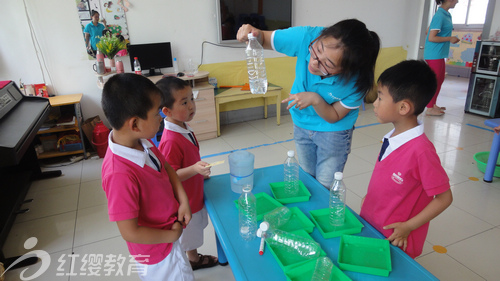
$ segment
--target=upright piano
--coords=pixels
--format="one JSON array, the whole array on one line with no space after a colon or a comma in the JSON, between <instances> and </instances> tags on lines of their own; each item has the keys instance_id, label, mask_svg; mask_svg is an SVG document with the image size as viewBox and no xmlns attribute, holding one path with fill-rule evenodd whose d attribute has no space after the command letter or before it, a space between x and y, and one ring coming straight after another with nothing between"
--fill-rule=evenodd
<instances>
[{"instance_id":1,"label":"upright piano","mask_svg":"<svg viewBox=\"0 0 500 281\"><path fill-rule=\"evenodd\" d=\"M0 177L1 181L0 188L0 262L4 263L6 269L15 261L17 257L6 258L3 253L2 248L17 214L27 211L21 209L32 180L62 175L60 171L41 172L33 142L38 131L48 116L51 108L48 98L24 96L14 81L0 81ZM37 258L25 261L21 266L36 262Z\"/></svg>"}]
</instances>

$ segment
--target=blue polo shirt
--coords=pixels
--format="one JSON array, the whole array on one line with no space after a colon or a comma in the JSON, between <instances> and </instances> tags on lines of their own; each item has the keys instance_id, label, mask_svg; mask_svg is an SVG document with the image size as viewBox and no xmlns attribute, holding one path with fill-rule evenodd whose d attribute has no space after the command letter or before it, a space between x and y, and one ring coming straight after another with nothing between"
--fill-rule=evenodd
<instances>
[{"instance_id":1,"label":"blue polo shirt","mask_svg":"<svg viewBox=\"0 0 500 281\"><path fill-rule=\"evenodd\" d=\"M326 132L347 130L353 128L358 116L359 107L362 103L363 93L358 92L355 86L356 77L347 82L341 81L338 75L336 75L322 79L321 76L311 74L308 69L308 65L310 60L310 53L308 47L311 42L319 36L324 27L317 27L301 26L281 30L277 30L273 32L271 41L273 49L288 56L297 57L295 72L295 79L291 90L291 94L303 92L316 92L329 104L339 101L345 107L352 110L345 117L334 123L330 123L326 121L315 112L313 105L301 110L294 107L289 110L295 125L301 128L314 131L322 131Z\"/></svg>"},{"instance_id":2,"label":"blue polo shirt","mask_svg":"<svg viewBox=\"0 0 500 281\"><path fill-rule=\"evenodd\" d=\"M86 25L84 29L84 33L89 33L90 35L89 39L93 50L97 50L96 44L100 41L100 38L105 27L104 25L100 23L96 26L91 22L90 23Z\"/></svg>"},{"instance_id":3,"label":"blue polo shirt","mask_svg":"<svg viewBox=\"0 0 500 281\"><path fill-rule=\"evenodd\" d=\"M438 30L437 36L442 37L448 37L452 35L453 27L452 18L450 13L443 8L439 7L432 19L426 39L424 51L424 60L443 59L449 57L450 41L437 43L438 42L429 42L429 35L431 30Z\"/></svg>"}]
</instances>

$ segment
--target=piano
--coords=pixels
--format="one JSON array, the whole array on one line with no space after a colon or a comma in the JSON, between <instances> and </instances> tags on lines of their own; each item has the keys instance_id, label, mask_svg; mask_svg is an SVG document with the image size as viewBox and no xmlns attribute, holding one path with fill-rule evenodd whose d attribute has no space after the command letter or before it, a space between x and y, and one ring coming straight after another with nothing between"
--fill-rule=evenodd
<instances>
[{"instance_id":1,"label":"piano","mask_svg":"<svg viewBox=\"0 0 500 281\"><path fill-rule=\"evenodd\" d=\"M17 257L5 258L2 249L17 214L25 212L30 209L20 209L25 202L25 197L32 181L43 178L61 176L61 171L41 172L33 142L38 131L48 116L51 108L48 98L24 96L14 81L0 81L0 176L2 183L0 187L0 261L7 269L11 264L16 263L15 267L25 266L34 263L38 260L36 257L27 259L20 263L15 262Z\"/></svg>"}]
</instances>

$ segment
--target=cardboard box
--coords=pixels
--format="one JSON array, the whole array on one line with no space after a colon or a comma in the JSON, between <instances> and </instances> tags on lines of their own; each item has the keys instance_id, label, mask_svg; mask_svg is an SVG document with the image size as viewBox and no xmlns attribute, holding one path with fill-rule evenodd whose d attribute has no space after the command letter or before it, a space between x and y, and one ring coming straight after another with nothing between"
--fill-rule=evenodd
<instances>
[{"instance_id":1,"label":"cardboard box","mask_svg":"<svg viewBox=\"0 0 500 281\"><path fill-rule=\"evenodd\" d=\"M92 142L93 131L95 126L97 123L97 122L101 121L100 117L98 115L90 118L89 118L83 122L82 127L84 134L95 151L97 151L95 146Z\"/></svg>"}]
</instances>

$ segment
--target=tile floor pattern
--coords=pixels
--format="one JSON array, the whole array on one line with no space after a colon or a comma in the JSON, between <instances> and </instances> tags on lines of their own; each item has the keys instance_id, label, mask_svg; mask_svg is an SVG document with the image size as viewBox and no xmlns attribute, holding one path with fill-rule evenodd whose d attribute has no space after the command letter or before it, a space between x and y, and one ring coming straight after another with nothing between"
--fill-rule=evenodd
<instances>
[{"instance_id":1,"label":"tile floor pattern","mask_svg":"<svg viewBox=\"0 0 500 281\"><path fill-rule=\"evenodd\" d=\"M443 165L450 177L454 199L453 204L443 213L432 221L423 254L416 260L441 280L499 280L500 270L498 264L500 249L500 179L495 177L492 183L482 182L483 173L479 171L473 158L475 152L488 151L494 134L482 123L487 118L463 113L469 79L454 77L447 77L438 101L438 105L447 107L446 115L439 117L420 117L425 123L425 132L434 143ZM51 262L47 271L35 280L139 280L135 272L128 276L111 277L95 276L83 262L91 257L84 254L98 254L128 257L128 251L115 224L108 221L106 201L100 182L100 169L102 160L88 160L62 167L63 177L33 182L27 197L35 200L27 206L32 210L24 215L18 215L3 249L6 256L15 256L27 253L24 242L32 236L38 239L36 246L30 250L42 250L50 254ZM247 122L222 126L222 135L218 138L200 142L202 155L205 161L210 162L227 159L227 152L237 149L252 147L250 151L255 155L255 168L273 165L282 164L286 156L286 151L294 148L291 117L287 115L281 118L281 126L276 126L274 117ZM348 188L347 204L359 213L361 199L364 195L381 145L381 137L393 128L391 124L379 125L372 111L373 105L366 105L366 111L360 112L353 138L352 150L345 168L345 182ZM195 271L196 280L234 280L230 266L212 268ZM205 231L205 245L200 249L200 253L216 255L214 231L211 223ZM212 167L212 175L228 173L230 169L227 164ZM20 280L21 269L6 272L7 280ZM39 263L26 271L24 277L31 276L41 267ZM433 250L434 244L446 247L448 253L440 254ZM127 259L123 267L123 276L134 269Z\"/></svg>"}]
</instances>

